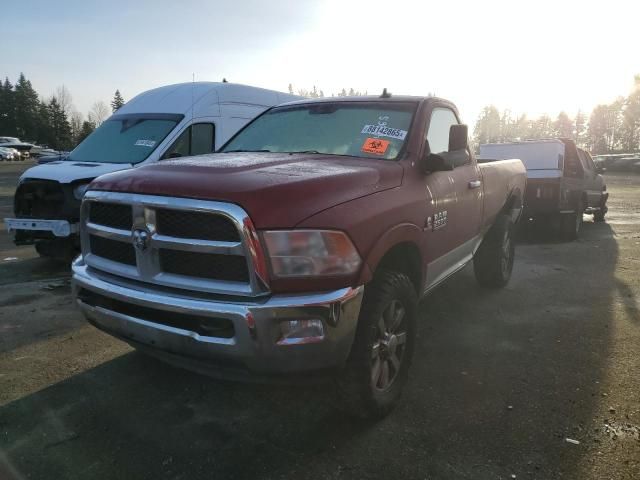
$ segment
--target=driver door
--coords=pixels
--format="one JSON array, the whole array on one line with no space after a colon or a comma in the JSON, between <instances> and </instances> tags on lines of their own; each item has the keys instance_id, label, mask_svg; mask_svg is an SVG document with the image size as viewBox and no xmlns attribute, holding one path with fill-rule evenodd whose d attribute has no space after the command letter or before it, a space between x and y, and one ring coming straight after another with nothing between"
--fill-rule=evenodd
<instances>
[{"instance_id":1,"label":"driver door","mask_svg":"<svg viewBox=\"0 0 640 480\"><path fill-rule=\"evenodd\" d=\"M427 267L427 288L433 286L463 266L470 260L478 241L482 218L482 187L479 169L469 154L469 160L464 164L456 165L452 171L435 172L428 175L427 182L433 185L437 191L438 201L431 228L425 231L428 249L434 242L439 251ZM446 105L433 108L427 132L427 142L431 153L447 152L449 148L449 134L451 126L460 124L455 112ZM440 234L447 238L440 242L434 241L435 234Z\"/></svg>"}]
</instances>

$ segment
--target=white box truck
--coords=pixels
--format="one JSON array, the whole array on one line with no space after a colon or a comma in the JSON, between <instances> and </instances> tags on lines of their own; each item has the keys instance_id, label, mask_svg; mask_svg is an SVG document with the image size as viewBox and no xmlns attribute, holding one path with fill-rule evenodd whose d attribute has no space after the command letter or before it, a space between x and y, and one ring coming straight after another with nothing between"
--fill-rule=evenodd
<instances>
[{"instance_id":1,"label":"white box truck","mask_svg":"<svg viewBox=\"0 0 640 480\"><path fill-rule=\"evenodd\" d=\"M252 119L270 107L302 97L260 88L223 82L193 82L160 87L137 95L118 110L62 160L36 166L26 171L20 178L14 199L14 218L5 218L5 224L9 231L15 233L14 241L17 245L34 244L40 255L69 259L79 249L78 226L81 199L90 182L100 175L156 162L164 159L212 153Z\"/></svg>"}]
</instances>

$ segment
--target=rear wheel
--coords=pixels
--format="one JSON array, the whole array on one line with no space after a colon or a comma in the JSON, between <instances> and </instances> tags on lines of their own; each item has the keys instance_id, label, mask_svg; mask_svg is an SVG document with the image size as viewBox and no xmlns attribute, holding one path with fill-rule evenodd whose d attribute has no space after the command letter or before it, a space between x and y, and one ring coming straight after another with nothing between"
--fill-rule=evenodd
<instances>
[{"instance_id":1,"label":"rear wheel","mask_svg":"<svg viewBox=\"0 0 640 480\"><path fill-rule=\"evenodd\" d=\"M560 233L562 238L567 241L577 240L582 223L584 210L583 202L581 200L577 202L574 213L562 215L560 223Z\"/></svg>"},{"instance_id":2,"label":"rear wheel","mask_svg":"<svg viewBox=\"0 0 640 480\"><path fill-rule=\"evenodd\" d=\"M474 257L474 272L478 283L482 286L492 288L497 288L504 287L508 282L511 276L515 257L514 224L510 217L506 215L500 215L485 237Z\"/></svg>"},{"instance_id":3,"label":"rear wheel","mask_svg":"<svg viewBox=\"0 0 640 480\"><path fill-rule=\"evenodd\" d=\"M337 384L341 407L358 417L367 418L379 418L388 414L399 400L403 388L406 383L414 347L416 326L417 296L413 285L405 274L391 271L383 271L378 273L373 281L366 288L353 346L346 366L337 379Z\"/></svg>"}]
</instances>

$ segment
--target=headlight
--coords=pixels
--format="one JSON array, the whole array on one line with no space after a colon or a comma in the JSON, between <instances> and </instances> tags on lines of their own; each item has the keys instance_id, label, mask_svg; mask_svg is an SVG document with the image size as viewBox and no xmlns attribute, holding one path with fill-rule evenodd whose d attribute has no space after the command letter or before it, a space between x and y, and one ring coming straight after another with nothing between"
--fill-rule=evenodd
<instances>
[{"instance_id":1,"label":"headlight","mask_svg":"<svg viewBox=\"0 0 640 480\"><path fill-rule=\"evenodd\" d=\"M81 200L83 197L89 186L89 183L85 183L77 186L73 188L73 194L76 199Z\"/></svg>"},{"instance_id":2,"label":"headlight","mask_svg":"<svg viewBox=\"0 0 640 480\"><path fill-rule=\"evenodd\" d=\"M269 231L262 233L271 265L272 274L276 277L301 277L349 275L357 272L361 262L360 257L349 237L344 232L323 230L293 230L289 231Z\"/></svg>"}]
</instances>

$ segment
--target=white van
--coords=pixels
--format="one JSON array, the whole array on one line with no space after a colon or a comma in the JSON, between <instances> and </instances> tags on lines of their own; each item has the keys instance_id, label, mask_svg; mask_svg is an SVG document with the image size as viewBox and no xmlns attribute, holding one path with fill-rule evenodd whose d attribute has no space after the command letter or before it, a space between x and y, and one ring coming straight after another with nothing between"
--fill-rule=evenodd
<instances>
[{"instance_id":1,"label":"white van","mask_svg":"<svg viewBox=\"0 0 640 480\"><path fill-rule=\"evenodd\" d=\"M65 159L33 167L21 176L14 200L15 218L4 219L8 230L15 232L16 245L34 244L40 255L69 258L78 246L77 232L81 199L89 183L100 175L151 163L170 158L211 153L221 146L242 127L269 107L301 98L290 94L231 83L197 82L165 86L142 93L130 100L74 149Z\"/></svg>"}]
</instances>

